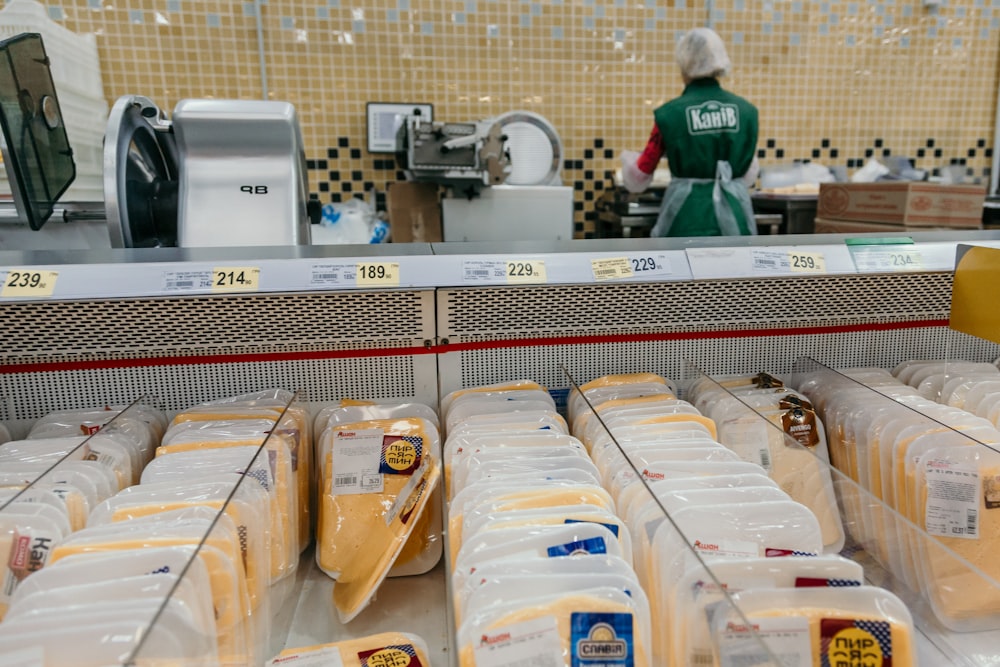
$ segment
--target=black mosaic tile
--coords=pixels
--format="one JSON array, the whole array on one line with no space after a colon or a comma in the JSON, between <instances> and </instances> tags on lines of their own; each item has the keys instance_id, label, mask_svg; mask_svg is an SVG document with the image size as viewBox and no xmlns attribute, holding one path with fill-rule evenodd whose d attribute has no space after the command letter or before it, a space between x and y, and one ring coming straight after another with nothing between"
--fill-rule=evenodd
<instances>
[{"instance_id":1,"label":"black mosaic tile","mask_svg":"<svg viewBox=\"0 0 1000 667\"><path fill-rule=\"evenodd\" d=\"M342 197L341 193L332 193L330 198L332 203L339 203L342 201Z\"/></svg>"},{"instance_id":2,"label":"black mosaic tile","mask_svg":"<svg viewBox=\"0 0 1000 667\"><path fill-rule=\"evenodd\" d=\"M614 179L614 171L609 169L604 171L604 179L608 181L613 181Z\"/></svg>"},{"instance_id":3,"label":"black mosaic tile","mask_svg":"<svg viewBox=\"0 0 1000 667\"><path fill-rule=\"evenodd\" d=\"M584 219L587 221L596 221L597 217L596 212L597 211L591 210L585 213Z\"/></svg>"},{"instance_id":4,"label":"black mosaic tile","mask_svg":"<svg viewBox=\"0 0 1000 667\"><path fill-rule=\"evenodd\" d=\"M330 159L337 159L339 156L339 151L335 148L327 148L327 157Z\"/></svg>"},{"instance_id":5,"label":"black mosaic tile","mask_svg":"<svg viewBox=\"0 0 1000 667\"><path fill-rule=\"evenodd\" d=\"M328 176L329 180L334 181L339 181L340 179L340 172L336 170L332 170L328 172Z\"/></svg>"},{"instance_id":6,"label":"black mosaic tile","mask_svg":"<svg viewBox=\"0 0 1000 667\"><path fill-rule=\"evenodd\" d=\"M856 159L850 158L847 161L847 167L849 168L853 168L857 167Z\"/></svg>"},{"instance_id":7,"label":"black mosaic tile","mask_svg":"<svg viewBox=\"0 0 1000 667\"><path fill-rule=\"evenodd\" d=\"M574 232L578 232L581 233L583 232L583 228L584 226L582 222L574 222Z\"/></svg>"},{"instance_id":8,"label":"black mosaic tile","mask_svg":"<svg viewBox=\"0 0 1000 667\"><path fill-rule=\"evenodd\" d=\"M586 239L591 239L595 238L595 236L594 232L585 232L584 237Z\"/></svg>"},{"instance_id":9,"label":"black mosaic tile","mask_svg":"<svg viewBox=\"0 0 1000 667\"><path fill-rule=\"evenodd\" d=\"M338 146L342 148L345 148L349 146L349 138L347 137L339 137L338 140Z\"/></svg>"},{"instance_id":10,"label":"black mosaic tile","mask_svg":"<svg viewBox=\"0 0 1000 667\"><path fill-rule=\"evenodd\" d=\"M766 150L764 149L758 149L757 153L757 157L760 158L765 158L766 156Z\"/></svg>"},{"instance_id":11,"label":"black mosaic tile","mask_svg":"<svg viewBox=\"0 0 1000 667\"><path fill-rule=\"evenodd\" d=\"M784 157L784 149L777 149L775 152L775 156L780 159Z\"/></svg>"},{"instance_id":12,"label":"black mosaic tile","mask_svg":"<svg viewBox=\"0 0 1000 667\"><path fill-rule=\"evenodd\" d=\"M313 159L307 159L306 162L306 168L310 170L318 169L317 168L317 161Z\"/></svg>"},{"instance_id":13,"label":"black mosaic tile","mask_svg":"<svg viewBox=\"0 0 1000 667\"><path fill-rule=\"evenodd\" d=\"M584 194L584 200L587 201L593 201L594 199L594 192L592 191L586 191Z\"/></svg>"},{"instance_id":14,"label":"black mosaic tile","mask_svg":"<svg viewBox=\"0 0 1000 667\"><path fill-rule=\"evenodd\" d=\"M984 156L987 158L992 158L993 154L993 149L991 148L987 148L984 152Z\"/></svg>"},{"instance_id":15,"label":"black mosaic tile","mask_svg":"<svg viewBox=\"0 0 1000 667\"><path fill-rule=\"evenodd\" d=\"M836 148L834 148L830 150L830 158L834 159L839 157L839 150Z\"/></svg>"},{"instance_id":16,"label":"black mosaic tile","mask_svg":"<svg viewBox=\"0 0 1000 667\"><path fill-rule=\"evenodd\" d=\"M594 142L594 147L598 149L600 149L604 147L604 142L603 138L596 138Z\"/></svg>"},{"instance_id":17,"label":"black mosaic tile","mask_svg":"<svg viewBox=\"0 0 1000 667\"><path fill-rule=\"evenodd\" d=\"M939 148L938 148L934 150L934 156L935 158L939 158L943 156L943 150Z\"/></svg>"},{"instance_id":18,"label":"black mosaic tile","mask_svg":"<svg viewBox=\"0 0 1000 667\"><path fill-rule=\"evenodd\" d=\"M940 176L940 169L935 167L936 168L933 168L931 173L933 177L934 176Z\"/></svg>"},{"instance_id":19,"label":"black mosaic tile","mask_svg":"<svg viewBox=\"0 0 1000 667\"><path fill-rule=\"evenodd\" d=\"M317 163L318 169L323 170L328 170L329 168L329 163L327 159L319 159L321 160L317 160Z\"/></svg>"},{"instance_id":20,"label":"black mosaic tile","mask_svg":"<svg viewBox=\"0 0 1000 667\"><path fill-rule=\"evenodd\" d=\"M587 181L592 181L594 177L594 173L593 170L585 170L584 173L584 180Z\"/></svg>"},{"instance_id":21,"label":"black mosaic tile","mask_svg":"<svg viewBox=\"0 0 1000 667\"><path fill-rule=\"evenodd\" d=\"M584 189L584 185L583 181L574 181L574 190L579 191L583 191Z\"/></svg>"},{"instance_id":22,"label":"black mosaic tile","mask_svg":"<svg viewBox=\"0 0 1000 667\"><path fill-rule=\"evenodd\" d=\"M318 201L319 199L319 195L315 193L310 193L309 196L309 200L314 201Z\"/></svg>"},{"instance_id":23,"label":"black mosaic tile","mask_svg":"<svg viewBox=\"0 0 1000 667\"><path fill-rule=\"evenodd\" d=\"M605 149L603 153L604 158L607 159L613 159L614 157L614 150L612 149Z\"/></svg>"},{"instance_id":24,"label":"black mosaic tile","mask_svg":"<svg viewBox=\"0 0 1000 667\"><path fill-rule=\"evenodd\" d=\"M891 156L891 149L887 148L883 149L882 154L883 157L887 157Z\"/></svg>"},{"instance_id":25,"label":"black mosaic tile","mask_svg":"<svg viewBox=\"0 0 1000 667\"><path fill-rule=\"evenodd\" d=\"M935 144L935 140L933 138L929 138L926 142L926 147L929 148L934 148Z\"/></svg>"},{"instance_id":26,"label":"black mosaic tile","mask_svg":"<svg viewBox=\"0 0 1000 667\"><path fill-rule=\"evenodd\" d=\"M826 138L825 138L821 140L821 148L829 148L830 146L830 139Z\"/></svg>"},{"instance_id":27,"label":"black mosaic tile","mask_svg":"<svg viewBox=\"0 0 1000 667\"><path fill-rule=\"evenodd\" d=\"M586 160L590 160L594 158L594 151L591 149L585 149L584 152L584 159Z\"/></svg>"},{"instance_id":28,"label":"black mosaic tile","mask_svg":"<svg viewBox=\"0 0 1000 667\"><path fill-rule=\"evenodd\" d=\"M872 157L874 154L874 150L869 148L865 150L865 157L868 158Z\"/></svg>"},{"instance_id":29,"label":"black mosaic tile","mask_svg":"<svg viewBox=\"0 0 1000 667\"><path fill-rule=\"evenodd\" d=\"M594 189L598 191L600 191L604 189L604 182L602 181L596 181L594 184Z\"/></svg>"},{"instance_id":30,"label":"black mosaic tile","mask_svg":"<svg viewBox=\"0 0 1000 667\"><path fill-rule=\"evenodd\" d=\"M351 149L350 152L350 157L353 159L360 159L361 157L361 150L359 149Z\"/></svg>"},{"instance_id":31,"label":"black mosaic tile","mask_svg":"<svg viewBox=\"0 0 1000 667\"><path fill-rule=\"evenodd\" d=\"M402 181L406 180L406 176L405 172L401 170L397 170L396 173L396 180L398 181Z\"/></svg>"},{"instance_id":32,"label":"black mosaic tile","mask_svg":"<svg viewBox=\"0 0 1000 667\"><path fill-rule=\"evenodd\" d=\"M374 189L375 185L374 182L369 181L365 181L363 184L363 188L365 192L368 192Z\"/></svg>"},{"instance_id":33,"label":"black mosaic tile","mask_svg":"<svg viewBox=\"0 0 1000 667\"><path fill-rule=\"evenodd\" d=\"M585 169L584 168L584 161L582 160L575 160L573 164L573 168L579 170Z\"/></svg>"},{"instance_id":34,"label":"black mosaic tile","mask_svg":"<svg viewBox=\"0 0 1000 667\"><path fill-rule=\"evenodd\" d=\"M574 162L571 160L568 159L564 160L563 168L567 170L570 170L574 168Z\"/></svg>"},{"instance_id":35,"label":"black mosaic tile","mask_svg":"<svg viewBox=\"0 0 1000 667\"><path fill-rule=\"evenodd\" d=\"M986 140L982 138L981 138L977 140L977 148L985 148L986 146Z\"/></svg>"},{"instance_id":36,"label":"black mosaic tile","mask_svg":"<svg viewBox=\"0 0 1000 667\"><path fill-rule=\"evenodd\" d=\"M924 158L926 153L925 149L923 148L919 148L916 154L918 159L919 158Z\"/></svg>"},{"instance_id":37,"label":"black mosaic tile","mask_svg":"<svg viewBox=\"0 0 1000 667\"><path fill-rule=\"evenodd\" d=\"M330 183L328 182L321 182L318 187L320 192L329 192L330 190Z\"/></svg>"},{"instance_id":38,"label":"black mosaic tile","mask_svg":"<svg viewBox=\"0 0 1000 667\"><path fill-rule=\"evenodd\" d=\"M875 148L879 148L883 147L883 139L879 138L876 138L874 144Z\"/></svg>"},{"instance_id":39,"label":"black mosaic tile","mask_svg":"<svg viewBox=\"0 0 1000 667\"><path fill-rule=\"evenodd\" d=\"M352 192L353 188L353 183L349 181L344 181L340 183L341 187L341 191L347 193Z\"/></svg>"},{"instance_id":40,"label":"black mosaic tile","mask_svg":"<svg viewBox=\"0 0 1000 667\"><path fill-rule=\"evenodd\" d=\"M819 149L813 149L811 153L813 159L814 158L820 158L821 154L821 150Z\"/></svg>"},{"instance_id":41,"label":"black mosaic tile","mask_svg":"<svg viewBox=\"0 0 1000 667\"><path fill-rule=\"evenodd\" d=\"M774 139L767 139L766 142L766 148L771 149L775 148L776 144L776 140Z\"/></svg>"},{"instance_id":42,"label":"black mosaic tile","mask_svg":"<svg viewBox=\"0 0 1000 667\"><path fill-rule=\"evenodd\" d=\"M969 176L974 176L975 174L975 169L970 167L966 169L966 175Z\"/></svg>"},{"instance_id":43,"label":"black mosaic tile","mask_svg":"<svg viewBox=\"0 0 1000 667\"><path fill-rule=\"evenodd\" d=\"M574 211L583 211L584 209L584 203L581 201L574 201Z\"/></svg>"},{"instance_id":44,"label":"black mosaic tile","mask_svg":"<svg viewBox=\"0 0 1000 667\"><path fill-rule=\"evenodd\" d=\"M967 152L967 157L972 158L976 157L977 152L976 149L969 149Z\"/></svg>"}]
</instances>

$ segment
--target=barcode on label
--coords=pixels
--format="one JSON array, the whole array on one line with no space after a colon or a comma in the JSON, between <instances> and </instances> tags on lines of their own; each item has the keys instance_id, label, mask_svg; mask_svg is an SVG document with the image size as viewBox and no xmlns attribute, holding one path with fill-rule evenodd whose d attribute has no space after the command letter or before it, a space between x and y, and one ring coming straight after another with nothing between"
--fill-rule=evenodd
<instances>
[{"instance_id":1,"label":"barcode on label","mask_svg":"<svg viewBox=\"0 0 1000 667\"><path fill-rule=\"evenodd\" d=\"M769 448L763 448L759 450L760 456L760 462L762 467L769 470L771 466L771 461L769 452Z\"/></svg>"},{"instance_id":2,"label":"barcode on label","mask_svg":"<svg viewBox=\"0 0 1000 667\"><path fill-rule=\"evenodd\" d=\"M185 281L176 281L168 284L169 287L174 288L189 288L194 286L194 282L189 280Z\"/></svg>"},{"instance_id":3,"label":"barcode on label","mask_svg":"<svg viewBox=\"0 0 1000 667\"><path fill-rule=\"evenodd\" d=\"M967 509L967 521L966 530L967 534L974 535L977 531L977 516L978 512L974 509Z\"/></svg>"},{"instance_id":4,"label":"barcode on label","mask_svg":"<svg viewBox=\"0 0 1000 667\"><path fill-rule=\"evenodd\" d=\"M487 277L490 275L490 271L485 269L480 269L478 270L467 270L466 273L469 276L482 276Z\"/></svg>"},{"instance_id":5,"label":"barcode on label","mask_svg":"<svg viewBox=\"0 0 1000 667\"><path fill-rule=\"evenodd\" d=\"M617 270L611 269L599 269L594 271L594 275L598 277L604 276L608 276L610 277L619 275Z\"/></svg>"},{"instance_id":6,"label":"barcode on label","mask_svg":"<svg viewBox=\"0 0 1000 667\"><path fill-rule=\"evenodd\" d=\"M324 273L320 274L314 274L313 277L314 280L334 280L338 278L338 274L334 273Z\"/></svg>"},{"instance_id":7,"label":"barcode on label","mask_svg":"<svg viewBox=\"0 0 1000 667\"><path fill-rule=\"evenodd\" d=\"M754 258L754 266L762 268L774 268L777 266L777 262L772 259Z\"/></svg>"},{"instance_id":8,"label":"barcode on label","mask_svg":"<svg viewBox=\"0 0 1000 667\"><path fill-rule=\"evenodd\" d=\"M715 661L713 655L707 652L697 651L699 652L693 652L690 657L691 659L690 664L694 667L710 667L714 665Z\"/></svg>"},{"instance_id":9,"label":"barcode on label","mask_svg":"<svg viewBox=\"0 0 1000 667\"><path fill-rule=\"evenodd\" d=\"M98 453L97 460L100 464L113 468L117 462L116 458L112 455Z\"/></svg>"},{"instance_id":10,"label":"barcode on label","mask_svg":"<svg viewBox=\"0 0 1000 667\"><path fill-rule=\"evenodd\" d=\"M357 484L358 480L358 476L355 474L346 474L342 475L335 475L335 486L341 487L342 486L353 486Z\"/></svg>"}]
</instances>

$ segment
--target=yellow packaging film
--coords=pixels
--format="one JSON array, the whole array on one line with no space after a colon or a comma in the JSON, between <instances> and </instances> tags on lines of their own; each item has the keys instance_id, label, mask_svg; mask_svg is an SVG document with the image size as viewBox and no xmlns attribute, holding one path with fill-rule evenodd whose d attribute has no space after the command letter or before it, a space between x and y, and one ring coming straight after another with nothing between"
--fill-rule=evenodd
<instances>
[{"instance_id":1,"label":"yellow packaging film","mask_svg":"<svg viewBox=\"0 0 1000 667\"><path fill-rule=\"evenodd\" d=\"M432 667L429 652L423 639L410 633L394 632L386 632L355 639L298 648L286 649L270 662L268 667L281 667L287 665L298 667Z\"/></svg>"},{"instance_id":2,"label":"yellow packaging film","mask_svg":"<svg viewBox=\"0 0 1000 667\"><path fill-rule=\"evenodd\" d=\"M436 430L424 419L408 418L393 420L377 420L343 425L328 431L322 442L323 470L317 539L317 561L321 569L335 579L334 602L342 622L350 621L369 603L417 525L440 478L440 443Z\"/></svg>"}]
</instances>

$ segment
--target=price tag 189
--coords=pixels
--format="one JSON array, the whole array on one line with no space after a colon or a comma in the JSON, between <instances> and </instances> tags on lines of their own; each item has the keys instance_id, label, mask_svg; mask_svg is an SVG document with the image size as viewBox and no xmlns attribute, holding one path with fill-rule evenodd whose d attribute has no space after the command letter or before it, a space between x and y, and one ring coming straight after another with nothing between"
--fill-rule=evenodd
<instances>
[{"instance_id":1,"label":"price tag 189","mask_svg":"<svg viewBox=\"0 0 1000 667\"><path fill-rule=\"evenodd\" d=\"M0 297L47 297L52 296L59 273L55 271L37 270L26 268L13 268L8 270L3 279L2 288L0 288Z\"/></svg>"},{"instance_id":2,"label":"price tag 189","mask_svg":"<svg viewBox=\"0 0 1000 667\"><path fill-rule=\"evenodd\" d=\"M212 292L257 291L260 285L260 267L215 267L212 272Z\"/></svg>"},{"instance_id":3,"label":"price tag 189","mask_svg":"<svg viewBox=\"0 0 1000 667\"><path fill-rule=\"evenodd\" d=\"M545 283L547 280L544 261L540 260L506 260L506 277L507 283Z\"/></svg>"},{"instance_id":4,"label":"price tag 189","mask_svg":"<svg viewBox=\"0 0 1000 667\"><path fill-rule=\"evenodd\" d=\"M356 287L397 287L400 283L400 264L395 262L359 262L357 266Z\"/></svg>"}]
</instances>

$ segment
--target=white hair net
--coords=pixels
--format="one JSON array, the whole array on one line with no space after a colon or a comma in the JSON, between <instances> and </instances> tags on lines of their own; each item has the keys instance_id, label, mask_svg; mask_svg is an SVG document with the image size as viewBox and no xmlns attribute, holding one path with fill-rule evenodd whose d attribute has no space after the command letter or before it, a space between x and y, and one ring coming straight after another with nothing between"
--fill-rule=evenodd
<instances>
[{"instance_id":1,"label":"white hair net","mask_svg":"<svg viewBox=\"0 0 1000 667\"><path fill-rule=\"evenodd\" d=\"M716 32L708 28L700 27L691 30L682 37L677 45L676 58L682 74L691 80L709 77L720 77L728 74L731 64L722 40Z\"/></svg>"}]
</instances>

